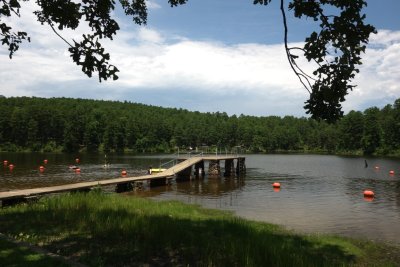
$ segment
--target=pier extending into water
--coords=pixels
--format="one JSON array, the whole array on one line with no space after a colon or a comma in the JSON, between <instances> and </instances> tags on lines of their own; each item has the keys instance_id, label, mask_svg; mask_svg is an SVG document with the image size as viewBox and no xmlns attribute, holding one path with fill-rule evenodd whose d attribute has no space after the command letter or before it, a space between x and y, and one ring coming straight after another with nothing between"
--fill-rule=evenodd
<instances>
[{"instance_id":1,"label":"pier extending into water","mask_svg":"<svg viewBox=\"0 0 400 267\"><path fill-rule=\"evenodd\" d=\"M209 164L208 173L209 177L219 177L221 174L220 161L225 161L225 165L223 176L228 177L234 177L242 174L246 171L245 161L245 157L230 155L221 156L215 155L206 155L201 154L187 158L179 158L174 160L175 165L159 173L149 174L140 176L116 178L104 180L85 182L54 186L28 189L16 190L0 192L0 196L1 206L6 206L22 202L41 195L73 191L88 191L93 188L101 186L105 186L116 185L116 191L121 192L125 188L132 188L132 183L143 181L149 181L150 186L155 186L166 185L170 180L175 178L176 182L186 181L196 177L202 177L205 175L204 162L208 160ZM236 160L236 169L235 167Z\"/></svg>"}]
</instances>

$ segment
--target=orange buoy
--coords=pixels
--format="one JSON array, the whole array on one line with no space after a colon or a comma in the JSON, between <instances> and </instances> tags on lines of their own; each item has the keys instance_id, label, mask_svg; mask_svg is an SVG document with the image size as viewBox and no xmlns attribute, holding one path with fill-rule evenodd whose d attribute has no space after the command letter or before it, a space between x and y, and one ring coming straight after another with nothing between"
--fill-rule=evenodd
<instances>
[{"instance_id":1,"label":"orange buoy","mask_svg":"<svg viewBox=\"0 0 400 267\"><path fill-rule=\"evenodd\" d=\"M280 192L281 189L278 187L274 187L273 190L275 192Z\"/></svg>"},{"instance_id":2,"label":"orange buoy","mask_svg":"<svg viewBox=\"0 0 400 267\"><path fill-rule=\"evenodd\" d=\"M125 170L124 169L121 173L122 176L126 176L127 175L127 171Z\"/></svg>"},{"instance_id":3,"label":"orange buoy","mask_svg":"<svg viewBox=\"0 0 400 267\"><path fill-rule=\"evenodd\" d=\"M75 168L75 173L80 173L81 171L81 169L79 168Z\"/></svg>"},{"instance_id":4,"label":"orange buoy","mask_svg":"<svg viewBox=\"0 0 400 267\"><path fill-rule=\"evenodd\" d=\"M79 163L80 161L79 157L78 159L77 157L75 160L76 163Z\"/></svg>"},{"instance_id":5,"label":"orange buoy","mask_svg":"<svg viewBox=\"0 0 400 267\"><path fill-rule=\"evenodd\" d=\"M390 170L389 173L390 175L394 175L396 173L392 170Z\"/></svg>"},{"instance_id":6,"label":"orange buoy","mask_svg":"<svg viewBox=\"0 0 400 267\"><path fill-rule=\"evenodd\" d=\"M6 167L8 164L8 160L4 160L3 163Z\"/></svg>"},{"instance_id":7,"label":"orange buoy","mask_svg":"<svg viewBox=\"0 0 400 267\"><path fill-rule=\"evenodd\" d=\"M372 197L370 196L364 196L364 200L368 202L372 202L374 199L373 195Z\"/></svg>"},{"instance_id":8,"label":"orange buoy","mask_svg":"<svg viewBox=\"0 0 400 267\"><path fill-rule=\"evenodd\" d=\"M45 168L44 166L40 166L39 169L40 172L44 172Z\"/></svg>"},{"instance_id":9,"label":"orange buoy","mask_svg":"<svg viewBox=\"0 0 400 267\"><path fill-rule=\"evenodd\" d=\"M272 184L274 188L280 188L281 184L280 186L280 183L276 182Z\"/></svg>"},{"instance_id":10,"label":"orange buoy","mask_svg":"<svg viewBox=\"0 0 400 267\"><path fill-rule=\"evenodd\" d=\"M47 161L49 160L45 159L43 160L44 164L47 164L49 162Z\"/></svg>"},{"instance_id":11,"label":"orange buoy","mask_svg":"<svg viewBox=\"0 0 400 267\"><path fill-rule=\"evenodd\" d=\"M365 190L364 193L364 197L368 197L371 198L372 197L373 199L374 195L374 192L371 190Z\"/></svg>"}]
</instances>

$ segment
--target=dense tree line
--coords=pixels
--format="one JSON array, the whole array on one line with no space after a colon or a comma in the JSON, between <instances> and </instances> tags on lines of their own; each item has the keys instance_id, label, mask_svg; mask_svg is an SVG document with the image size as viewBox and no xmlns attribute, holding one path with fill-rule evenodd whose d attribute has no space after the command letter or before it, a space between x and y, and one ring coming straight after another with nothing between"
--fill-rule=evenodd
<instances>
[{"instance_id":1,"label":"dense tree line","mask_svg":"<svg viewBox=\"0 0 400 267\"><path fill-rule=\"evenodd\" d=\"M340 0L306 1L295 0L289 1L286 7L285 0L280 0L280 7L284 31L284 45L289 65L301 83L309 93L310 97L305 104L306 113L313 118L334 122L341 118L343 114L341 102L345 101L345 96L356 86L351 84L361 64L361 56L364 52L369 41L369 35L376 32L375 27L365 22L366 16L363 12L363 8L367 6L367 0L347 1ZM120 29L114 10L117 6L121 7L127 16L137 25L146 25L148 17L148 0L120 0L119 4L114 1L38 1L33 14L42 25L47 24L56 35L67 44L71 58L89 78L98 73L99 81L110 79L118 79L118 68L109 63L110 55L103 47L102 43L104 39L112 40ZM30 9L25 6L21 5L22 0L3 1L0 7L0 38L1 44L8 49L10 59L18 51L20 44L30 40L28 33L19 29L17 20L24 16L20 10ZM289 47L288 38L287 10L293 11L295 18L313 20L320 29L311 32L304 40L304 47ZM62 36L63 29L76 30L81 24L81 28L87 28L81 40L68 40ZM308 74L302 70L296 62L300 55L309 61L316 61L318 67ZM169 6L174 7L191 2L187 0L168 0ZM272 0L254 0L253 5L268 6ZM301 52L299 55L293 51Z\"/></svg>"},{"instance_id":2,"label":"dense tree line","mask_svg":"<svg viewBox=\"0 0 400 267\"><path fill-rule=\"evenodd\" d=\"M0 102L0 150L5 151L64 151L68 152L85 151L92 152L101 151L172 152L180 148L195 148L208 147L208 149L230 150L238 146L249 152L297 151L314 152L374 154L400 154L400 99L396 100L393 105L388 105L381 109L374 107L361 111L351 111L335 124L331 124L307 118L298 118L291 116L279 117L275 116L263 117L241 115L228 116L225 112L207 113L193 112L181 109L156 107L136 103L60 98L31 98L27 97L9 98L1 97Z\"/></svg>"}]
</instances>

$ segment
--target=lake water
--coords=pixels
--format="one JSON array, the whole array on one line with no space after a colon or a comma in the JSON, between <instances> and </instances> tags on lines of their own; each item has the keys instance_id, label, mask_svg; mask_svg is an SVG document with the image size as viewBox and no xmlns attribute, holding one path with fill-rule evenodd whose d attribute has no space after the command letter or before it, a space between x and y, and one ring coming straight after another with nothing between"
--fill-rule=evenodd
<instances>
[{"instance_id":1,"label":"lake water","mask_svg":"<svg viewBox=\"0 0 400 267\"><path fill-rule=\"evenodd\" d=\"M367 158L368 165L365 169L365 159L360 157L345 157L321 155L246 155L247 174L242 178L212 178L207 176L203 179L179 183L172 182L172 185L154 188L146 187L141 191L127 193L126 195L136 195L159 200L178 200L188 203L198 204L206 207L232 211L242 217L279 224L299 232L312 233L329 233L400 244L400 159ZM148 166L158 167L161 162L169 161L167 156L108 155L107 161L111 163L110 168L103 168L104 155L37 154L33 153L0 153L1 164L5 159L16 166L12 171L3 166L0 178L0 191L46 186L119 177L122 169L126 169L129 176L145 174ZM76 156L80 159L81 174L77 174L68 168L68 165L74 165ZM362 192L369 188L375 192L375 199L364 199ZM45 170L42 174L39 168L45 158L49 160ZM280 182L281 190L273 190L272 182ZM389 174L389 170L395 170L394 176Z\"/></svg>"}]
</instances>

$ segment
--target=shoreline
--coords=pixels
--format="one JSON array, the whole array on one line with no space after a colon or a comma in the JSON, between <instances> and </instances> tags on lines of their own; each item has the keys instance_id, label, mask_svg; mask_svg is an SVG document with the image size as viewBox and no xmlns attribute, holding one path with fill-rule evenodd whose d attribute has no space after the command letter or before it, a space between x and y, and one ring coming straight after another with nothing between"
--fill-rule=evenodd
<instances>
[{"instance_id":1,"label":"shoreline","mask_svg":"<svg viewBox=\"0 0 400 267\"><path fill-rule=\"evenodd\" d=\"M245 266L275 265L296 266L329 266L344 265L363 266L367 263L377 266L395 266L400 260L400 246L332 235L316 234L301 234L278 225L244 219L229 212L202 208L197 205L191 205L176 201L156 201L139 198L130 198L116 194L104 194L99 190L88 193L65 194L41 199L38 203L11 207L0 210L2 218L0 225L7 236L42 247L48 251L68 258L75 255L74 260L89 266L96 266L100 263L107 265L123 265L129 263L136 265L162 266L168 264L175 266L187 265L230 266L234 265ZM224 255L231 255L227 259Z\"/></svg>"}]
</instances>

